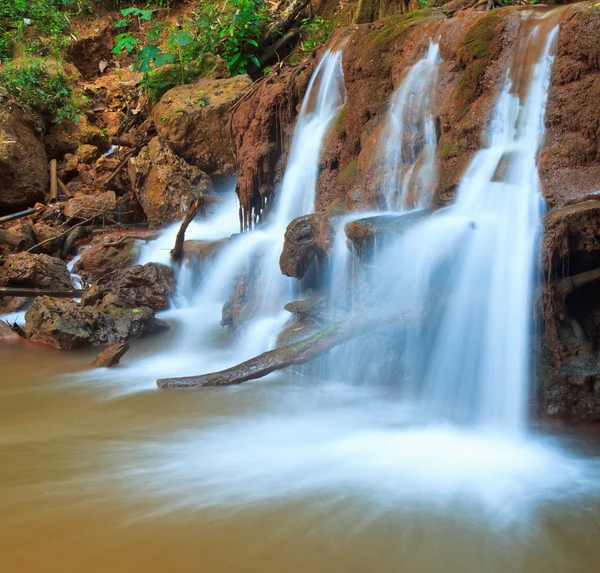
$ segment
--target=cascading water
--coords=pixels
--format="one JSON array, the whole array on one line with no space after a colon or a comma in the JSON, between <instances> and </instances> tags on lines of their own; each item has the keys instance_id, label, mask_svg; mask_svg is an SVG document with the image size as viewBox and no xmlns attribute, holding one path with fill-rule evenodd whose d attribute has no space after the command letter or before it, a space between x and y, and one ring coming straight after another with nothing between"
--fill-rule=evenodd
<instances>
[{"instance_id":1,"label":"cascading water","mask_svg":"<svg viewBox=\"0 0 600 573\"><path fill-rule=\"evenodd\" d=\"M326 132L345 102L341 48L324 54L310 81L295 128L288 162L275 207L267 223L251 232L235 235L221 248L197 285L192 270L183 266L178 272L178 288L176 302L180 307L166 314L181 323L180 332L166 356L150 357L146 369L156 377L161 372L172 373L217 369L259 353L272 346L281 327L289 315L282 307L292 298L295 281L281 274L279 263L286 227L293 218L313 212L320 153ZM229 351L219 348L222 309L232 290L234 283L245 271L252 272L258 287L252 298L252 320L243 328L241 336ZM211 221L190 224L185 238L214 241L226 238L237 230L238 220L237 208L230 200ZM154 261L169 264L169 252L173 245L178 225L164 231L160 239L142 249L140 263ZM198 349L202 362L198 364Z\"/></svg>"},{"instance_id":2,"label":"cascading water","mask_svg":"<svg viewBox=\"0 0 600 573\"><path fill-rule=\"evenodd\" d=\"M430 198L431 191L437 181L436 154L437 142L434 117L436 86L440 62L439 47L436 42L431 41L426 55L412 67L393 95L384 133L383 158L383 173L381 177L381 196L385 198L387 208L391 210L405 210L425 206Z\"/></svg>"},{"instance_id":3,"label":"cascading water","mask_svg":"<svg viewBox=\"0 0 600 573\"><path fill-rule=\"evenodd\" d=\"M475 155L458 189L456 204L418 224L381 252L370 278L373 289L372 304L396 306L423 317L423 324L411 327L396 339L403 355L395 370L403 373L414 398L427 415L492 426L504 430L518 431L524 426L531 348L529 332L532 315L532 289L537 236L543 209L536 163L544 132L544 116L552 61L551 48L558 32L554 27L542 42L542 55L533 67L528 89L523 100L514 91L515 83L509 78L497 100L489 134L489 146ZM519 47L527 41L526 34L539 33L540 27L524 28Z\"/></svg>"}]
</instances>

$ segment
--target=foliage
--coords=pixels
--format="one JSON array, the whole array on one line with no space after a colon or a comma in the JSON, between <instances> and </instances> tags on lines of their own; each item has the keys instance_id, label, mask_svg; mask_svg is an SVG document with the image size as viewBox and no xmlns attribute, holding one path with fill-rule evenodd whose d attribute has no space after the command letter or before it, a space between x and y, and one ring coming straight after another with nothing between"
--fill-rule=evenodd
<instances>
[{"instance_id":1,"label":"foliage","mask_svg":"<svg viewBox=\"0 0 600 573\"><path fill-rule=\"evenodd\" d=\"M76 97L70 80L57 65L50 65L39 58L7 63L0 71L0 84L18 100L29 105L44 116L58 123L68 120L76 121L81 109Z\"/></svg>"},{"instance_id":2,"label":"foliage","mask_svg":"<svg viewBox=\"0 0 600 573\"><path fill-rule=\"evenodd\" d=\"M300 29L302 45L303 49L310 51L313 50L325 42L333 29L333 23L317 16L310 18L304 18L301 23Z\"/></svg>"},{"instance_id":3,"label":"foliage","mask_svg":"<svg viewBox=\"0 0 600 573\"><path fill-rule=\"evenodd\" d=\"M220 2L212 2L208 0L200 0L191 24L190 30L194 37L194 41L187 51L189 59L193 59L202 53L211 53L223 57L231 74L236 75L245 72L249 63L259 66L258 58L253 54L266 27L269 17L268 11L263 0L224 0Z\"/></svg>"},{"instance_id":4,"label":"foliage","mask_svg":"<svg viewBox=\"0 0 600 573\"><path fill-rule=\"evenodd\" d=\"M5 0L0 3L0 62L11 58L17 45L21 44L24 50L41 56L55 53L67 43L68 39L64 32L69 24L69 8L71 0Z\"/></svg>"}]
</instances>

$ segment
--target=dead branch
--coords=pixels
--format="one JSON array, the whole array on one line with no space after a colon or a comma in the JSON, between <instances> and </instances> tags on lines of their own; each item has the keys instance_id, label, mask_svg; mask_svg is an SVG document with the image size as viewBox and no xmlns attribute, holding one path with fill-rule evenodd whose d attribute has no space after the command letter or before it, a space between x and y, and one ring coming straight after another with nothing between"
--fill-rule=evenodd
<instances>
[{"instance_id":1,"label":"dead branch","mask_svg":"<svg viewBox=\"0 0 600 573\"><path fill-rule=\"evenodd\" d=\"M275 371L297 364L302 364L320 356L338 345L379 328L396 324L406 323L410 319L405 312L381 311L367 312L345 321L334 324L300 341L269 351L240 364L222 371L196 376L176 378L157 379L157 387L165 389L212 387L235 385L251 380L263 377Z\"/></svg>"},{"instance_id":2,"label":"dead branch","mask_svg":"<svg viewBox=\"0 0 600 573\"><path fill-rule=\"evenodd\" d=\"M182 258L183 254L185 237L185 233L189 225L196 216L200 205L200 198L196 198L191 204L182 222L177 234L174 248L170 251L171 260L178 263Z\"/></svg>"},{"instance_id":3,"label":"dead branch","mask_svg":"<svg viewBox=\"0 0 600 573\"><path fill-rule=\"evenodd\" d=\"M86 291L82 289L46 289L32 288L10 287L0 287L0 296L32 297L43 296L48 296L56 298L80 298Z\"/></svg>"}]
</instances>

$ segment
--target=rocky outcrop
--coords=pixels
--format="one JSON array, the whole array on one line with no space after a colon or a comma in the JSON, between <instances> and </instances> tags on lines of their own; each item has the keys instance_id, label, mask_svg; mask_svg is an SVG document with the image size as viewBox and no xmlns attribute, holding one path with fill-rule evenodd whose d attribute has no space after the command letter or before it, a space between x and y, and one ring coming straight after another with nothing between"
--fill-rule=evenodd
<instances>
[{"instance_id":1,"label":"rocky outcrop","mask_svg":"<svg viewBox=\"0 0 600 573\"><path fill-rule=\"evenodd\" d=\"M20 336L4 321L0 319L0 343L5 344L9 343L10 344L18 343L22 340Z\"/></svg>"},{"instance_id":2,"label":"rocky outcrop","mask_svg":"<svg viewBox=\"0 0 600 573\"><path fill-rule=\"evenodd\" d=\"M545 232L543 250L543 263L546 278L542 286L541 308L545 326L541 350L543 361L539 377L541 404L544 412L551 416L596 420L600 418L600 339L596 325L600 322L600 293L598 286L600 279L600 201L590 200L553 210L545 217Z\"/></svg>"},{"instance_id":3,"label":"rocky outcrop","mask_svg":"<svg viewBox=\"0 0 600 573\"><path fill-rule=\"evenodd\" d=\"M185 160L175 154L164 139L157 137L151 140L150 144L142 149L137 157L133 158L129 161L128 171L138 199L146 215L149 225L154 228L160 227L183 218L192 201L209 192L212 188L210 178L196 167L188 164Z\"/></svg>"},{"instance_id":4,"label":"rocky outcrop","mask_svg":"<svg viewBox=\"0 0 600 573\"><path fill-rule=\"evenodd\" d=\"M154 316L154 311L148 308L121 308L113 305L81 307L76 301L65 299L54 299L46 297L37 297L33 302L26 314L26 334L31 341L63 349L72 349L87 346L127 341L158 333L168 329L168 325Z\"/></svg>"},{"instance_id":5,"label":"rocky outcrop","mask_svg":"<svg viewBox=\"0 0 600 573\"><path fill-rule=\"evenodd\" d=\"M563 17L558 41L556 61L549 91L546 118L547 134L539 166L544 193L551 207L563 205L567 202L600 191L600 114L597 109L600 98L600 17L598 10L581 3L569 7Z\"/></svg>"},{"instance_id":6,"label":"rocky outcrop","mask_svg":"<svg viewBox=\"0 0 600 573\"><path fill-rule=\"evenodd\" d=\"M188 85L179 86L167 92L152 112L158 135L168 142L173 151L201 170L215 177L231 176L236 172L236 165L228 130L231 108L245 95L252 85L251 79L244 74L233 78L221 79L202 79Z\"/></svg>"},{"instance_id":7,"label":"rocky outcrop","mask_svg":"<svg viewBox=\"0 0 600 573\"><path fill-rule=\"evenodd\" d=\"M250 227L255 217L260 219L267 202L273 199L274 190L281 178L297 112L315 65L314 61L307 65L284 68L277 74L270 74L261 84L259 88L238 104L232 119L232 131L238 167L238 180L237 193L243 213L243 223L245 227Z\"/></svg>"},{"instance_id":8,"label":"rocky outcrop","mask_svg":"<svg viewBox=\"0 0 600 573\"><path fill-rule=\"evenodd\" d=\"M293 220L286 229L284 245L280 258L280 267L283 274L298 279L302 279L314 260L319 266L325 266L331 253L335 236L335 221L340 214L327 211L304 216Z\"/></svg>"},{"instance_id":9,"label":"rocky outcrop","mask_svg":"<svg viewBox=\"0 0 600 573\"><path fill-rule=\"evenodd\" d=\"M17 211L43 201L49 183L49 172L46 154L42 140L43 126L41 119L27 106L19 104L0 87L0 213Z\"/></svg>"},{"instance_id":10,"label":"rocky outcrop","mask_svg":"<svg viewBox=\"0 0 600 573\"><path fill-rule=\"evenodd\" d=\"M172 268L156 263L149 263L145 265L138 265L122 270L116 270L102 277L82 296L81 303L83 307L96 305L105 306L111 305L123 308L132 308L145 307L155 310L166 310L169 306L169 298L175 291L176 284Z\"/></svg>"}]
</instances>

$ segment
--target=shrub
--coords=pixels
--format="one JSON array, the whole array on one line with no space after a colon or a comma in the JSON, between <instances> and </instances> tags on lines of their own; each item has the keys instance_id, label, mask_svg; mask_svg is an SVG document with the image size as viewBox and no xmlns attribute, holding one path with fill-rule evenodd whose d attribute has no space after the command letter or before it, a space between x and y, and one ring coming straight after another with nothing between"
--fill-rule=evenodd
<instances>
[{"instance_id":1,"label":"shrub","mask_svg":"<svg viewBox=\"0 0 600 573\"><path fill-rule=\"evenodd\" d=\"M47 63L39 59L32 59L24 61L7 63L0 71L0 84L19 101L29 105L46 119L58 123L68 120L76 121L81 109L76 97L70 80L58 66Z\"/></svg>"},{"instance_id":2,"label":"shrub","mask_svg":"<svg viewBox=\"0 0 600 573\"><path fill-rule=\"evenodd\" d=\"M311 51L325 42L333 29L333 24L325 19L316 16L312 18L303 18L300 28L302 45L303 49Z\"/></svg>"}]
</instances>

